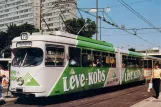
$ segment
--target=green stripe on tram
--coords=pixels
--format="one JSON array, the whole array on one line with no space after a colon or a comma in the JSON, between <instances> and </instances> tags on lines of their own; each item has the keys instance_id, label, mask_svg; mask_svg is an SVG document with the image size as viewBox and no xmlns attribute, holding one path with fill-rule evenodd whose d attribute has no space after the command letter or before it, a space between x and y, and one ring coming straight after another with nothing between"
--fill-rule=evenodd
<instances>
[{"instance_id":1,"label":"green stripe on tram","mask_svg":"<svg viewBox=\"0 0 161 107\"><path fill-rule=\"evenodd\" d=\"M101 45L97 44L84 41L78 40L78 45L77 43L78 47L90 48L93 49L102 50L106 51L115 52L115 49L111 47Z\"/></svg>"},{"instance_id":2,"label":"green stripe on tram","mask_svg":"<svg viewBox=\"0 0 161 107\"><path fill-rule=\"evenodd\" d=\"M143 57L144 55L140 53L129 51L129 55L140 57Z\"/></svg>"},{"instance_id":3,"label":"green stripe on tram","mask_svg":"<svg viewBox=\"0 0 161 107\"><path fill-rule=\"evenodd\" d=\"M81 36L77 36L79 37L77 39L81 41L85 41L89 43L92 43L106 46L111 47L113 47L113 44L111 43L100 41L89 38Z\"/></svg>"}]
</instances>

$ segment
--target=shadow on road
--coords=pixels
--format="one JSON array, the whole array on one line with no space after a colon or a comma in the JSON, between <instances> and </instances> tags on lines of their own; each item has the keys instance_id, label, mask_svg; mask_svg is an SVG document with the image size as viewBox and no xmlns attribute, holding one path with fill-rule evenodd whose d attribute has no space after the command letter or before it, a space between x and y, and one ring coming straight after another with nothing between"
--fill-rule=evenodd
<instances>
[{"instance_id":1,"label":"shadow on road","mask_svg":"<svg viewBox=\"0 0 161 107\"><path fill-rule=\"evenodd\" d=\"M135 83L119 86L110 87L101 89L90 90L82 92L75 93L63 95L55 96L51 97L39 98L30 98L26 97L20 98L15 102L15 104L19 104L32 105L43 105L41 106L56 104L62 103L66 102L80 99L85 98L91 97L94 96L103 94L112 92L120 90L128 89L128 88L140 85L142 85L142 84L140 81L139 83Z\"/></svg>"},{"instance_id":2,"label":"shadow on road","mask_svg":"<svg viewBox=\"0 0 161 107\"><path fill-rule=\"evenodd\" d=\"M7 103L4 101L0 101L0 105L3 105Z\"/></svg>"}]
</instances>

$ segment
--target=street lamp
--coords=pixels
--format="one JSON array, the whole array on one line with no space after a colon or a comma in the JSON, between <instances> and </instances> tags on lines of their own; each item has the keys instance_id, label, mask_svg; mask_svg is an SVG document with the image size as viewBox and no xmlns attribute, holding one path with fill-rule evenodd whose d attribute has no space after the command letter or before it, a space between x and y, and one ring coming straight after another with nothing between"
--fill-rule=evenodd
<instances>
[{"instance_id":1,"label":"street lamp","mask_svg":"<svg viewBox=\"0 0 161 107\"><path fill-rule=\"evenodd\" d=\"M103 16L99 16L100 18L100 40L101 42L101 37L102 33L101 31L102 27L101 29L102 25L102 18L105 19L105 17Z\"/></svg>"},{"instance_id":2,"label":"street lamp","mask_svg":"<svg viewBox=\"0 0 161 107\"><path fill-rule=\"evenodd\" d=\"M111 11L109 7L105 8L99 8L96 6L98 8L91 8L89 11L89 12L94 13L96 12L96 40L98 40L98 18L100 18L100 41L101 39L101 19L103 18L104 20L104 14L105 10L106 12L110 12ZM102 12L103 12L103 17L99 16L98 17L98 12ZM100 11L100 10L101 10L102 11Z\"/></svg>"},{"instance_id":3,"label":"street lamp","mask_svg":"<svg viewBox=\"0 0 161 107\"><path fill-rule=\"evenodd\" d=\"M96 40L98 40L98 0L96 0L96 10L97 8L96 17Z\"/></svg>"}]
</instances>

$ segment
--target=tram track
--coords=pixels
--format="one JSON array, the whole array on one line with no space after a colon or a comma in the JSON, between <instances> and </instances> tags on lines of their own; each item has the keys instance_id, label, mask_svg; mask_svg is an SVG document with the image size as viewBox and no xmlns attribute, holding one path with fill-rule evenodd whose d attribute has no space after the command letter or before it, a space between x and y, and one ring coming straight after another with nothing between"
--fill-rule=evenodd
<instances>
[{"instance_id":1,"label":"tram track","mask_svg":"<svg viewBox=\"0 0 161 107\"><path fill-rule=\"evenodd\" d=\"M37 101L40 103L35 104L34 102L29 104L17 104L11 103L3 105L2 107L29 107L27 106L34 107L99 107L106 107L104 106L108 105L108 107L128 107L138 102L151 96L146 92L147 86L145 85L140 85L138 86L128 88L124 88L121 90L117 90L110 92L103 92L102 94L101 90L99 90L101 94L97 94L99 93L98 91L92 91L96 93L96 94L92 93L95 95L89 96L88 96L72 100L64 101L56 103L54 103L54 99L53 100L52 99L53 103L49 104L48 103L44 104L40 104L41 101ZM78 95L78 94L75 95L71 97L74 97ZM61 98L57 100L61 100L63 98ZM67 99L71 99L69 98L67 97ZM107 89L109 89L108 87Z\"/></svg>"},{"instance_id":2,"label":"tram track","mask_svg":"<svg viewBox=\"0 0 161 107\"><path fill-rule=\"evenodd\" d=\"M88 105L88 107L96 104L102 102L112 99L116 98L116 97L125 95L131 93L141 90L139 89L135 90L132 91L128 92L127 92L120 94L119 94L115 96L103 99L95 102L94 100L94 103L90 103L82 105L77 105L77 107L87 107ZM74 107L74 106L73 105L73 107Z\"/></svg>"},{"instance_id":3,"label":"tram track","mask_svg":"<svg viewBox=\"0 0 161 107\"><path fill-rule=\"evenodd\" d=\"M97 95L95 96L82 99L80 99L73 102L75 103L72 103L73 101L62 104L63 107L65 105L67 107L88 107L86 106L90 107L91 105L91 107L97 104L104 102L107 102L105 101L109 102L109 100L112 100L122 96L125 96L132 93L136 93L141 91L146 92L143 94L147 94L145 88L146 90L145 86L146 85L142 86L139 86L126 89L116 91L116 92L101 94L102 95ZM147 98L150 96L148 95L145 96L137 98L139 97L137 97L135 101L132 102L138 102L143 99L146 98ZM57 106L61 106L61 104L56 104L55 107ZM131 104L126 104L128 105L124 107L129 107L127 106ZM110 107L115 107L114 105Z\"/></svg>"}]
</instances>

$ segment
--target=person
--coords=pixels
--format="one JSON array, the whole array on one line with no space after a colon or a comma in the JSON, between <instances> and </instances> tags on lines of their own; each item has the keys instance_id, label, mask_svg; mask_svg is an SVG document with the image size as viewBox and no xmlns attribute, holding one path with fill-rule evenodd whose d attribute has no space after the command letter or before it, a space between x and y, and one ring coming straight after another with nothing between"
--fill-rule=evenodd
<instances>
[{"instance_id":1,"label":"person","mask_svg":"<svg viewBox=\"0 0 161 107\"><path fill-rule=\"evenodd\" d=\"M159 69L159 65L160 64L156 63L154 69L153 69L151 78L150 83L154 84L153 85L154 90L156 95L156 99L158 99L160 91L160 81L161 73L161 69Z\"/></svg>"},{"instance_id":2,"label":"person","mask_svg":"<svg viewBox=\"0 0 161 107\"><path fill-rule=\"evenodd\" d=\"M4 76L5 78L5 73L3 69L2 65L0 65L0 100L3 100L2 93L2 82Z\"/></svg>"},{"instance_id":3,"label":"person","mask_svg":"<svg viewBox=\"0 0 161 107\"><path fill-rule=\"evenodd\" d=\"M96 61L96 65L97 67L101 67L101 64L100 59L97 59Z\"/></svg>"}]
</instances>

